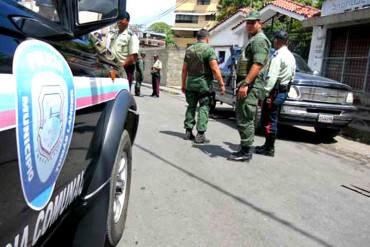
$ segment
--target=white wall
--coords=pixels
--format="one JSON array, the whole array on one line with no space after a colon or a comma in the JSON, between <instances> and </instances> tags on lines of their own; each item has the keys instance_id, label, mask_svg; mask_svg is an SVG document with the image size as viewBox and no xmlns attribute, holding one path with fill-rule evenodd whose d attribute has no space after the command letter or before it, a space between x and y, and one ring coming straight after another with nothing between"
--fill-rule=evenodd
<instances>
[{"instance_id":1,"label":"white wall","mask_svg":"<svg viewBox=\"0 0 370 247\"><path fill-rule=\"evenodd\" d=\"M310 51L309 55L308 64L312 70L316 71L321 72L322 68L323 58L324 58L325 48L327 33L327 28L325 27L315 26L314 28L313 26L313 31L312 35Z\"/></svg>"},{"instance_id":2,"label":"white wall","mask_svg":"<svg viewBox=\"0 0 370 247\"><path fill-rule=\"evenodd\" d=\"M211 31L210 36L210 45L215 48L217 55L219 51L225 51L226 53L225 58L225 62L230 56L230 48L236 45L240 47L244 46L248 39L247 35L243 28L242 30L237 29L232 31L232 28L239 24L244 19L244 15L241 14L232 18L219 26L215 29Z\"/></svg>"}]
</instances>

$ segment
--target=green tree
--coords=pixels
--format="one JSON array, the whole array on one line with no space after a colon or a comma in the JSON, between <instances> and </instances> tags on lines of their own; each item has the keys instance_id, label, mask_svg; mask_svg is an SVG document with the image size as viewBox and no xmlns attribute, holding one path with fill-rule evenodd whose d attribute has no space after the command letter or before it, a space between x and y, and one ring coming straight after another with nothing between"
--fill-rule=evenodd
<instances>
[{"instance_id":1,"label":"green tree","mask_svg":"<svg viewBox=\"0 0 370 247\"><path fill-rule=\"evenodd\" d=\"M295 52L299 54L304 58L307 59L310 47L311 37L312 33L312 29L307 29L303 28L301 22L297 20L292 20L287 17L283 16L279 18L275 18L273 27L269 24L264 25L264 30L268 37L272 40L273 34L275 32L282 29L289 32L290 40L290 48ZM268 2L263 0L220 0L218 7L218 13L217 20L222 20L229 17L238 11L239 9L248 7L256 9L260 9ZM325 0L294 0L295 1L307 5L313 6L317 8L321 8L322 2Z\"/></svg>"},{"instance_id":2,"label":"green tree","mask_svg":"<svg viewBox=\"0 0 370 247\"><path fill-rule=\"evenodd\" d=\"M171 26L164 22L159 22L152 24L148 29L151 31L165 34L170 31L171 31Z\"/></svg>"},{"instance_id":3,"label":"green tree","mask_svg":"<svg viewBox=\"0 0 370 247\"><path fill-rule=\"evenodd\" d=\"M248 7L256 9L259 9L263 7L264 1L262 0L220 0L218 7L218 12L217 20L222 20L229 17L235 13L240 9L243 8Z\"/></svg>"}]
</instances>

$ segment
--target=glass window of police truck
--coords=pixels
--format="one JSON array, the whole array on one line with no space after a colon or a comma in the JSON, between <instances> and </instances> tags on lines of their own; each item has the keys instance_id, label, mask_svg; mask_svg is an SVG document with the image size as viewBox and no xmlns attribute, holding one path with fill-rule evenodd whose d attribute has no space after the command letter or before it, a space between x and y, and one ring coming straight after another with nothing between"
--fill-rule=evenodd
<instances>
[{"instance_id":1,"label":"glass window of police truck","mask_svg":"<svg viewBox=\"0 0 370 247\"><path fill-rule=\"evenodd\" d=\"M55 3L57 1L51 0L14 0L23 6L52 21L59 22L59 18L57 10Z\"/></svg>"}]
</instances>

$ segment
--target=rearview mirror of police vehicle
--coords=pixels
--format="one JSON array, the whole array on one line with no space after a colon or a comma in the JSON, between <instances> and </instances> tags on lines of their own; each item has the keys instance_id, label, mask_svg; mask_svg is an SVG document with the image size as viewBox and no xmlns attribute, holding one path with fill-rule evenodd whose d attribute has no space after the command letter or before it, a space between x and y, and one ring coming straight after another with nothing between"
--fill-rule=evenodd
<instances>
[{"instance_id":1,"label":"rearview mirror of police vehicle","mask_svg":"<svg viewBox=\"0 0 370 247\"><path fill-rule=\"evenodd\" d=\"M103 27L114 23L121 19L124 14L126 10L126 0L75 0L73 8L75 11L75 21L74 25L73 30L74 35L77 36L85 34Z\"/></svg>"}]
</instances>

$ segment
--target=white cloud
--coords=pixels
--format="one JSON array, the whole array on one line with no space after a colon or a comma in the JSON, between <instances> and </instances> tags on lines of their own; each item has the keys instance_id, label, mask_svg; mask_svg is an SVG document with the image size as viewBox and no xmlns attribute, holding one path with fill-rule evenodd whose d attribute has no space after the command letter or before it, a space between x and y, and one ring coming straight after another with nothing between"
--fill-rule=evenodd
<instances>
[{"instance_id":1,"label":"white cloud","mask_svg":"<svg viewBox=\"0 0 370 247\"><path fill-rule=\"evenodd\" d=\"M131 16L131 24L144 24L149 25L154 22L163 21L171 25L175 24L174 23L174 11L167 15L160 18L154 18L170 8L176 6L176 0L127 0L127 10Z\"/></svg>"}]
</instances>

